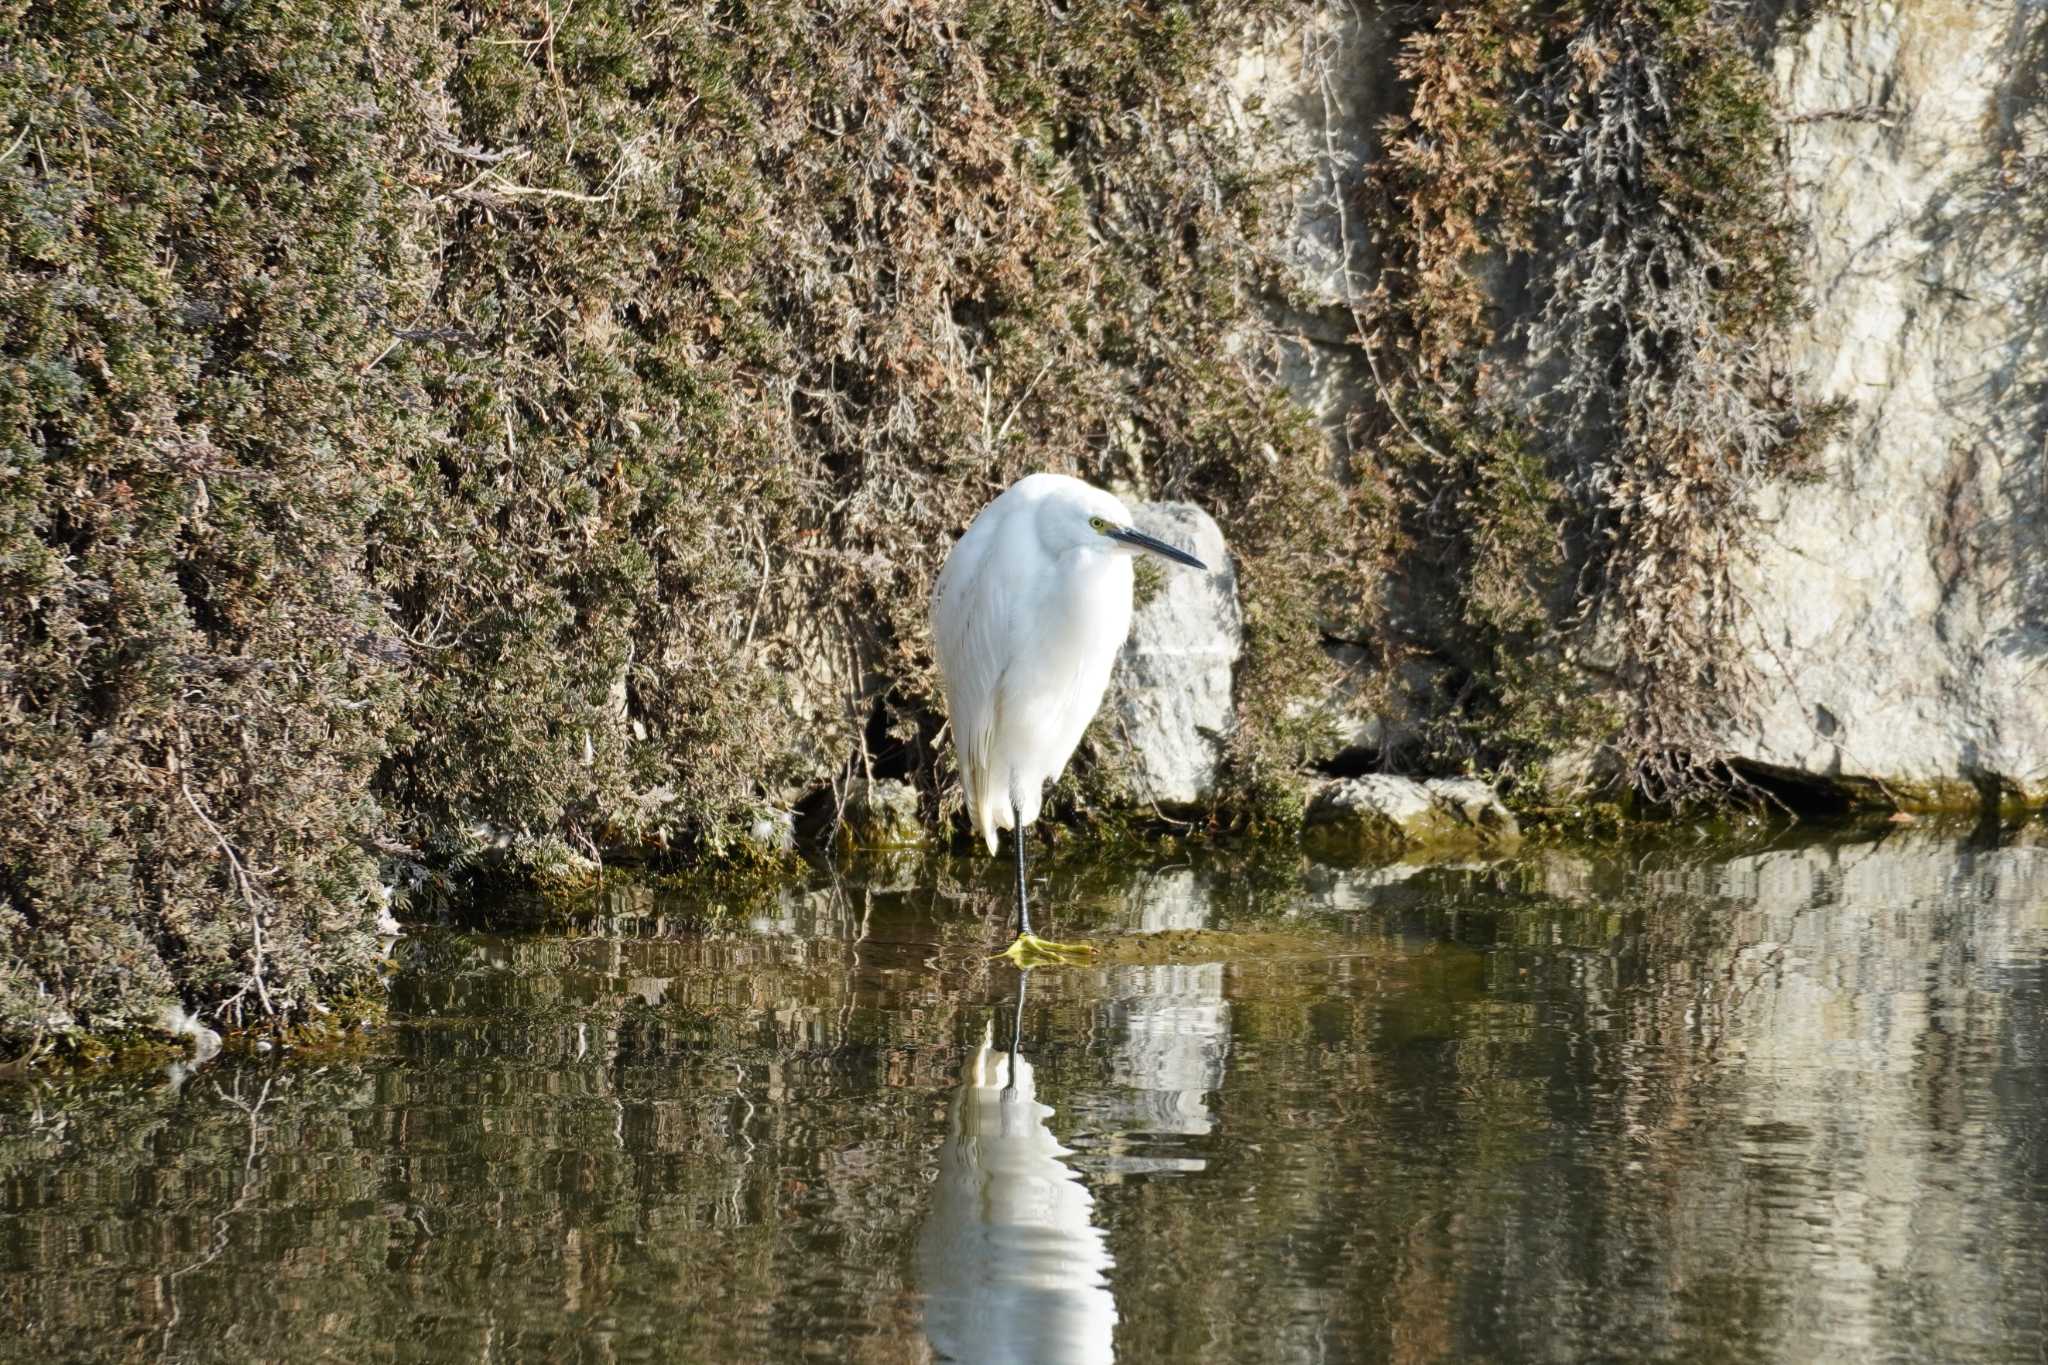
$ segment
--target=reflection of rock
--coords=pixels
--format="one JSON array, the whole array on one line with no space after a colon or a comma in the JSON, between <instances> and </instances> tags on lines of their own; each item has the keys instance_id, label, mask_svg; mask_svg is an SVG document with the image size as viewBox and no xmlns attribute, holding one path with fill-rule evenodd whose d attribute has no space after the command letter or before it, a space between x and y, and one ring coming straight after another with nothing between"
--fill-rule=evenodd
<instances>
[{"instance_id":1,"label":"reflection of rock","mask_svg":"<svg viewBox=\"0 0 2048 1365\"><path fill-rule=\"evenodd\" d=\"M1127 737L1137 797L1166 806L1194 805L1206 800L1214 789L1224 741L1233 724L1233 670L1243 644L1234 568L1219 527L1207 513L1186 503L1141 503L1133 512L1141 529L1193 554L1208 566L1208 573L1164 563L1159 589L1135 611L1132 634L1122 653L1115 704L1119 743Z\"/></svg>"},{"instance_id":2,"label":"reflection of rock","mask_svg":"<svg viewBox=\"0 0 2048 1365\"><path fill-rule=\"evenodd\" d=\"M1510 849L1520 842L1517 821L1487 784L1471 779L1432 779L1424 781L1382 774L1327 782L1312 799L1306 813L1305 841L1315 850L1332 854L1395 853L1435 850Z\"/></svg>"},{"instance_id":3,"label":"reflection of rock","mask_svg":"<svg viewBox=\"0 0 2048 1365\"><path fill-rule=\"evenodd\" d=\"M1230 1008L1224 997L1224 966L1212 964L1126 967L1111 972L1109 998L1100 1011L1107 1032L1114 1040L1110 1078L1122 1093L1103 1103L1102 1126L1113 1130L1198 1135L1212 1130L1207 1096L1223 1086L1230 1031ZM1191 869L1181 868L1152 875L1133 890L1141 931L1199 930L1208 926L1210 908L1207 891ZM1116 1169L1202 1169L1201 1160L1180 1157L1152 1158L1126 1153L1118 1158Z\"/></svg>"},{"instance_id":4,"label":"reflection of rock","mask_svg":"<svg viewBox=\"0 0 2048 1365\"><path fill-rule=\"evenodd\" d=\"M860 917L847 888L836 885L807 888L781 887L773 899L752 907L747 922L749 931L757 935L792 938L837 939L847 937ZM868 884L863 880L860 887L865 891Z\"/></svg>"},{"instance_id":5,"label":"reflection of rock","mask_svg":"<svg viewBox=\"0 0 2048 1365\"><path fill-rule=\"evenodd\" d=\"M1120 968L1115 974L1115 997L1104 1011L1117 1037L1110 1070L1111 1083L1125 1088L1133 1100L1119 1125L1158 1133L1207 1134L1213 1126L1206 1096L1222 1086L1229 1039L1229 1005L1223 1001L1224 965L1217 963ZM1175 1160L1176 1168L1200 1169L1202 1163Z\"/></svg>"},{"instance_id":6,"label":"reflection of rock","mask_svg":"<svg viewBox=\"0 0 2048 1365\"><path fill-rule=\"evenodd\" d=\"M624 984L624 994L635 997L650 1008L658 1008L665 1002L670 983L670 978L650 977L628 977Z\"/></svg>"},{"instance_id":7,"label":"reflection of rock","mask_svg":"<svg viewBox=\"0 0 2048 1365\"><path fill-rule=\"evenodd\" d=\"M1784 849L1629 874L1628 885L1663 912L1640 931L1608 917L1613 885L1568 862L1542 884L1565 899L1578 887L1601 924L1641 937L1617 954L1646 953L1613 975L1587 972L1579 986L1608 1028L1627 1032L1630 1056L1666 1058L1661 1068L1628 1063L1640 1080L1622 1092L1642 1152L1671 1154L1653 1201L1668 1208L1659 1244L1689 1251L1660 1273L1689 1284L1701 1265L1738 1264L1772 1290L1764 1358L1787 1361L1873 1359L1895 1352L1903 1319L1931 1358L1960 1358L1931 1344L1997 1340L2012 1301L2015 1243L1996 1224L2010 1210L2038 1203L2022 1191L2034 1169L2013 1163L2015 1127L2036 1121L2032 1108L2005 1109L1990 1076L2019 1072L2041 1036L2025 1027L2026 980L2048 956L2048 845L1981 848L1936 838L1892 837L1881 842ZM1529 1303L1570 1302L1584 1284L1523 1285ZM1591 1255L1593 1263L1630 1260L1632 1250L1608 1246ZM1524 1330L1552 1333L1560 1326L1549 1310Z\"/></svg>"},{"instance_id":8,"label":"reflection of rock","mask_svg":"<svg viewBox=\"0 0 2048 1365\"><path fill-rule=\"evenodd\" d=\"M842 851L839 867L865 896L906 892L929 886L934 878L932 851L927 849L898 848L896 849Z\"/></svg>"},{"instance_id":9,"label":"reflection of rock","mask_svg":"<svg viewBox=\"0 0 2048 1365\"><path fill-rule=\"evenodd\" d=\"M1111 1264L1104 1233L1092 1224L1093 1197L1061 1158L1068 1154L1045 1125L1054 1111L1036 1100L1033 1068L1015 1052L1003 1054L986 1037L967 1062L951 1103L933 1203L917 1242L917 1273L925 1298L925 1330L935 1351L943 1360L974 1363L1111 1361L1117 1311L1104 1276Z\"/></svg>"},{"instance_id":10,"label":"reflection of rock","mask_svg":"<svg viewBox=\"0 0 2048 1365\"><path fill-rule=\"evenodd\" d=\"M1936 841L1896 840L1874 847L1835 847L1766 854L1701 870L1694 884L1739 906L1730 923L1732 990L1720 1019L1730 1117L1749 1135L1737 1168L1700 1171L1690 1184L1687 1217L1709 1238L1742 1236L1724 1223L1729 1184L1755 1191L1748 1204L1774 1206L1784 1235L1755 1242L1766 1270L1792 1289L1784 1324L1787 1359L1874 1358L1896 1343L1895 1284L1916 1281L1943 1285L1943 1305L1928 1304L1949 1341L1981 1331L1969 1305L1997 1305L2011 1289L1985 1260L1969 1254L1983 1209L1968 1192L1988 1194L1991 1208L2011 1207L1995 1193L2008 1181L1996 1141L1953 1141L1941 1134L1952 1122L1973 1130L1981 1120L1944 1112L1967 1087L1960 1074L2008 1046L2010 990L1990 976L1997 964L2038 959L2048 935L2048 848L1944 849Z\"/></svg>"}]
</instances>

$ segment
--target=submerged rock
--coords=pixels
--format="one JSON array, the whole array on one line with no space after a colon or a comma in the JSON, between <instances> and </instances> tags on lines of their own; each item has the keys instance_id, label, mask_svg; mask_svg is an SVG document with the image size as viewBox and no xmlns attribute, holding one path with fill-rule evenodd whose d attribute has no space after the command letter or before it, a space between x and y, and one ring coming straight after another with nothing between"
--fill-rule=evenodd
<instances>
[{"instance_id":1,"label":"submerged rock","mask_svg":"<svg viewBox=\"0 0 2048 1365\"><path fill-rule=\"evenodd\" d=\"M1218 524L1202 509L1186 503L1158 502L1137 504L1134 511L1139 528L1195 555L1209 567L1207 572L1165 564L1159 588L1135 610L1132 634L1121 655L1114 705L1115 740L1127 749L1136 797L1168 807L1197 805L1213 795L1226 738L1233 725L1233 673L1242 649L1242 623L1235 570Z\"/></svg>"},{"instance_id":2,"label":"submerged rock","mask_svg":"<svg viewBox=\"0 0 2048 1365\"><path fill-rule=\"evenodd\" d=\"M1304 841L1315 851L1343 855L1378 853L1505 851L1519 844L1519 825L1491 787L1475 779L1416 779L1386 775L1372 775L1328 782L1310 800L1305 819Z\"/></svg>"},{"instance_id":3,"label":"submerged rock","mask_svg":"<svg viewBox=\"0 0 2048 1365\"><path fill-rule=\"evenodd\" d=\"M841 850L886 850L924 847L930 840L930 834L920 816L918 792L910 783L893 779L882 779L856 784L846 803L835 838Z\"/></svg>"}]
</instances>

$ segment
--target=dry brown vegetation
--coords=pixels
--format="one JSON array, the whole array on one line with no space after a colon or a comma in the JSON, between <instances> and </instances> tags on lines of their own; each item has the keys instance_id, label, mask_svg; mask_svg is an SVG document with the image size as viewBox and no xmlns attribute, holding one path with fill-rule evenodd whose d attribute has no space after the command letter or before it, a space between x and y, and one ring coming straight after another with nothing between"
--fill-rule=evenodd
<instances>
[{"instance_id":1,"label":"dry brown vegetation","mask_svg":"<svg viewBox=\"0 0 2048 1365\"><path fill-rule=\"evenodd\" d=\"M1458 687L1432 762L1498 768L1615 732L1640 777L1667 788L1703 760L1687 709L1712 696L1722 568L1749 482L1787 468L1812 426L1769 361L1770 328L1792 306L1786 225L1763 179L1772 131L1737 13L1681 0L1461 1L1398 9L1401 115L1364 183L1340 186L1360 238L1358 328L1382 378L1346 471L1277 384L1263 300L1289 292L1280 261L1311 166L1269 156L1257 130L1217 117L1219 66L1255 26L1293 17L1260 1L683 6L630 3L11 4L0 72L0 406L0 765L0 1033L21 1042L148 1024L173 996L231 1022L294 1016L366 977L378 887L497 853L528 873L622 852L738 856L756 819L872 770L916 776L937 815L949 800L922 613L938 558L981 502L1023 471L1053 467L1213 511L1240 567L1247 637L1219 824L1287 821L1304 743L1286 703L1323 685L1323 632L1450 660ZM1633 706L1588 701L1564 654L1599 646ZM1532 262L1542 306L1516 331L1496 287L1508 261ZM1396 630L1381 588L1391 568L1435 584Z\"/></svg>"},{"instance_id":2,"label":"dry brown vegetation","mask_svg":"<svg viewBox=\"0 0 2048 1365\"><path fill-rule=\"evenodd\" d=\"M1286 181L1256 174L1246 145L1207 125L1203 87L1246 6L992 3L704 8L626 4L107 6L12 6L4 96L7 468L0 735L10 822L0 841L8 952L0 1028L17 1039L145 1024L173 994L240 1020L292 1012L363 974L377 874L449 864L496 845L528 868L621 849L726 853L760 813L875 764L940 778L923 606L940 554L979 504L1021 472L1055 467L1214 507L1243 562L1249 639L1232 808L1251 810L1293 770L1276 699L1318 666L1316 599L1340 599L1363 572L1314 435L1265 378L1249 295Z\"/></svg>"},{"instance_id":3,"label":"dry brown vegetation","mask_svg":"<svg viewBox=\"0 0 2048 1365\"><path fill-rule=\"evenodd\" d=\"M1405 558L1427 567L1429 609L1387 636L1451 660L1461 681L1458 704L1438 718L1440 750L1489 767L1596 744L1626 775L1628 788L1660 800L1685 800L1728 782L1715 742L1751 681L1726 643L1741 609L1729 577L1759 481L1795 474L1835 416L1798 399L1778 351L1781 328L1799 309L1798 234L1773 175L1778 139L1763 76L1752 55L1755 8L1721 0L1584 0L1541 6L1470 0L1435 7L1402 42L1398 66L1413 99L1389 124L1367 191L1360 256L1374 268L1356 322L1380 383L1381 461L1400 497Z\"/></svg>"}]
</instances>

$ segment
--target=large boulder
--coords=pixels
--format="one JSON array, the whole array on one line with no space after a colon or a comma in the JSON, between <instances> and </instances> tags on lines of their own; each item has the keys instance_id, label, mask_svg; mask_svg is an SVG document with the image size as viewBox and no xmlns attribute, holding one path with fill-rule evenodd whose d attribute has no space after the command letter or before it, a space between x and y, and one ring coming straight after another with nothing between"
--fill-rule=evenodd
<instances>
[{"instance_id":1,"label":"large boulder","mask_svg":"<svg viewBox=\"0 0 2048 1365\"><path fill-rule=\"evenodd\" d=\"M1194 554L1207 565L1207 573L1162 562L1159 586L1136 610L1132 633L1122 653L1114 702L1115 741L1125 744L1134 796L1168 808L1200 805L1213 794L1225 742L1233 724L1233 670L1242 650L1242 623L1234 568L1218 524L1202 509L1186 503L1150 502L1133 508L1138 528Z\"/></svg>"}]
</instances>

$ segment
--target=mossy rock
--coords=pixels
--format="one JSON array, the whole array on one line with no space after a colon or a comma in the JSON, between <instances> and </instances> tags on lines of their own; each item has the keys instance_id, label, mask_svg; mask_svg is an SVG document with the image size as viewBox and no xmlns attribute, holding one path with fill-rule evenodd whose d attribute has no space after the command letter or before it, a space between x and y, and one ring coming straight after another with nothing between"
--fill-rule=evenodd
<instances>
[{"instance_id":1,"label":"mossy rock","mask_svg":"<svg viewBox=\"0 0 2048 1365\"><path fill-rule=\"evenodd\" d=\"M1520 830L1515 818L1489 786L1474 779L1433 779L1426 781L1386 775L1371 775L1328 783L1311 798L1304 820L1303 842L1313 853L1346 858L1509 851L1520 843Z\"/></svg>"},{"instance_id":2,"label":"mossy rock","mask_svg":"<svg viewBox=\"0 0 2048 1365\"><path fill-rule=\"evenodd\" d=\"M931 833L921 818L919 792L909 783L891 778L860 783L849 796L833 839L841 852L898 850L923 848L932 842Z\"/></svg>"}]
</instances>

